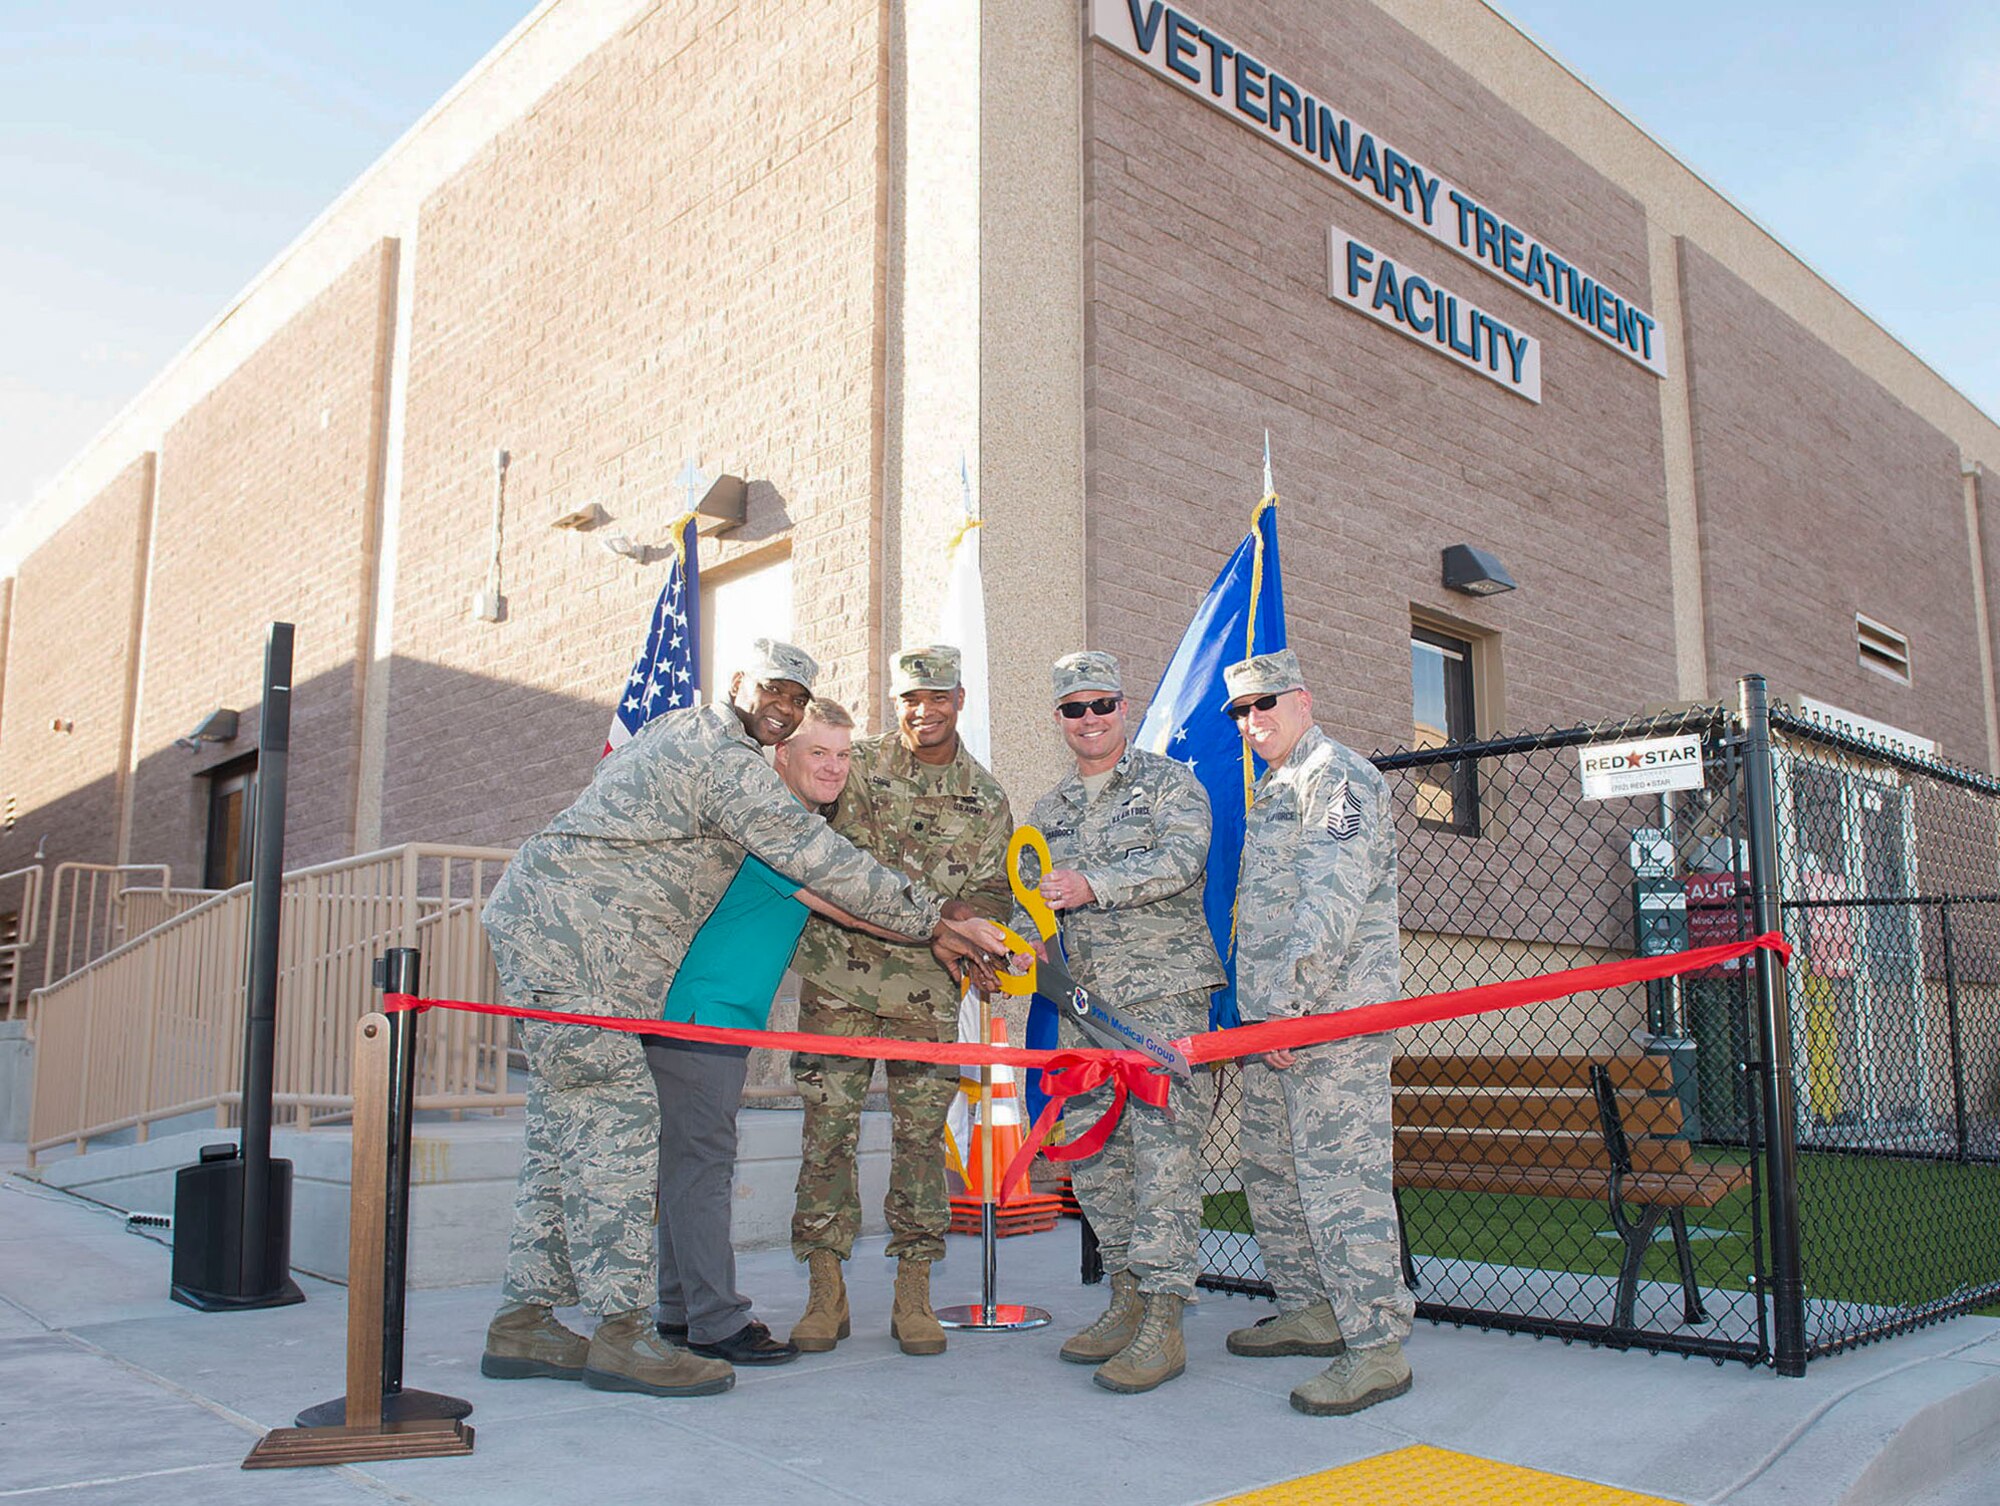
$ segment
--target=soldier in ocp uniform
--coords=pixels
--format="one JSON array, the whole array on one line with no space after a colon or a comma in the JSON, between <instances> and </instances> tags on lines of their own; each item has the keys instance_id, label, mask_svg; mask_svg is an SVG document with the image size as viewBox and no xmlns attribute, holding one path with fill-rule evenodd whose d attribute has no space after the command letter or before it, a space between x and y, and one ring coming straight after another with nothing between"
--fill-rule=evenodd
<instances>
[{"instance_id":1,"label":"soldier in ocp uniform","mask_svg":"<svg viewBox=\"0 0 2000 1506\"><path fill-rule=\"evenodd\" d=\"M1278 1298L1279 1314L1228 1335L1228 1350L1243 1356L1330 1355L1328 1369L1291 1391L1291 1405L1308 1415L1345 1415L1408 1392L1412 1374L1401 1347L1411 1328L1415 1303L1402 1278L1392 1184L1391 1035L1380 1034L1265 1054L1242 1062L1241 1174L1263 1261ZM1237 998L1245 1022L1343 1010L1398 997L1400 976L1394 824L1386 783L1371 762L1330 738L1316 724L1296 657L1290 649L1246 659L1225 669L1226 709L1267 767L1247 815L1237 906Z\"/></svg>"},{"instance_id":2,"label":"soldier in ocp uniform","mask_svg":"<svg viewBox=\"0 0 2000 1506\"><path fill-rule=\"evenodd\" d=\"M782 742L799 724L818 666L793 645L757 640L753 660L732 682L730 703L663 714L602 760L590 785L568 809L523 844L497 884L482 916L506 998L519 1007L629 1018L655 1017L697 928L723 895L748 849L779 872L866 920L914 938L930 937L941 958L972 955L977 945L941 919L941 902L924 888L856 850L800 805L762 756L760 745ZM659 1103L638 1037L609 1029L529 1021L520 1032L530 1071L526 1135L501 1308L489 1328L481 1371L492 1378L578 1378L597 1388L669 1396L714 1394L734 1382L729 1363L692 1354L657 1334L650 1311ZM601 1320L588 1340L561 1325L551 1309L579 1302Z\"/></svg>"},{"instance_id":3,"label":"soldier in ocp uniform","mask_svg":"<svg viewBox=\"0 0 2000 1506\"><path fill-rule=\"evenodd\" d=\"M855 743L849 780L833 817L834 829L883 863L910 872L947 899L944 914L954 919L1003 919L1012 906L1003 861L1014 823L1003 790L958 738L957 721L964 699L957 648L934 646L897 654L890 683L899 713L895 732ZM794 1059L794 1077L805 1107L792 1239L794 1255L811 1268L808 1305L789 1340L808 1353L830 1350L851 1328L841 1264L849 1258L861 1221L856 1162L861 1113L872 1071L870 1062L801 1053ZM947 1342L929 1302L929 1266L943 1255L950 1214L943 1151L944 1127L956 1086L956 1068L890 1061L887 1076L892 1122L892 1154L885 1212L891 1236L886 1254L899 1260L890 1330L906 1355L943 1353ZM839 1036L879 1035L907 1041L955 1041L960 987L922 948L890 944L815 918L807 924L795 965L801 977L800 1030Z\"/></svg>"},{"instance_id":4,"label":"soldier in ocp uniform","mask_svg":"<svg viewBox=\"0 0 2000 1506\"><path fill-rule=\"evenodd\" d=\"M1075 760L1075 771L1036 803L1030 818L1048 840L1053 866L1039 881L1039 894L1060 913L1071 973L1134 1023L1165 1040L1187 1037L1207 1029L1210 992L1225 981L1204 915L1203 882L1210 836L1210 810L1204 789L1183 764L1129 745L1126 705L1117 660L1107 652L1085 651L1060 658L1053 667L1054 721ZM1112 1294L1105 1314L1061 1346L1063 1360L1096 1366L1095 1383L1120 1394L1149 1391L1185 1370L1181 1309L1192 1296L1200 1264L1201 1146L1211 1107L1210 1079L1171 1088L1171 1113L1130 1098L1106 1147L1075 1167L1073 1187L1098 1239ZM1107 1086L1072 1102L1066 1111L1087 1126L1107 1108L1113 1091ZM1066 1018L1061 1026L1065 1045L1094 1045ZM1025 914L1014 928L1028 935Z\"/></svg>"}]
</instances>

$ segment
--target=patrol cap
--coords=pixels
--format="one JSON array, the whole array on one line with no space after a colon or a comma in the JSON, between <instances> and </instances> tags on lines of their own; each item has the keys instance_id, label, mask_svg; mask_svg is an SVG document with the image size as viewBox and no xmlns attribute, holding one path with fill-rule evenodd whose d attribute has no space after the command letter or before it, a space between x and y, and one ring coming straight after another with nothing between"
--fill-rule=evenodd
<instances>
[{"instance_id":1,"label":"patrol cap","mask_svg":"<svg viewBox=\"0 0 2000 1506\"><path fill-rule=\"evenodd\" d=\"M1068 695L1084 691L1102 691L1123 695L1118 663L1114 655L1103 651L1086 650L1063 656L1054 662L1052 673L1054 700L1059 703Z\"/></svg>"},{"instance_id":2,"label":"patrol cap","mask_svg":"<svg viewBox=\"0 0 2000 1506\"><path fill-rule=\"evenodd\" d=\"M812 657L795 645L767 638L756 638L740 667L745 678L754 682L791 681L811 690L820 667Z\"/></svg>"},{"instance_id":3,"label":"patrol cap","mask_svg":"<svg viewBox=\"0 0 2000 1506\"><path fill-rule=\"evenodd\" d=\"M951 691L961 687L961 651L945 644L899 651L892 662L891 694L897 696L917 690Z\"/></svg>"},{"instance_id":4,"label":"patrol cap","mask_svg":"<svg viewBox=\"0 0 2000 1506\"><path fill-rule=\"evenodd\" d=\"M1226 711L1230 705L1246 697L1256 697L1306 688L1295 653L1287 648L1271 653L1255 655L1226 667L1223 672L1227 693L1221 708Z\"/></svg>"}]
</instances>

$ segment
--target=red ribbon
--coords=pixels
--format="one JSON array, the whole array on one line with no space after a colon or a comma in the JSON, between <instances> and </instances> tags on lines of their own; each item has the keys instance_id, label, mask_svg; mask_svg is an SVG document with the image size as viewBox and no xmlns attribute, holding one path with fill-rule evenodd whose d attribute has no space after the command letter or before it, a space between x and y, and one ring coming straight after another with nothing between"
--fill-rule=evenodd
<instances>
[{"instance_id":1,"label":"red ribbon","mask_svg":"<svg viewBox=\"0 0 2000 1506\"><path fill-rule=\"evenodd\" d=\"M1003 1194L1020 1180L1037 1150L1054 1160L1079 1159L1098 1152L1114 1131L1129 1095L1157 1107L1166 1104L1170 1080L1136 1052L1094 1049L1033 1050L968 1042L910 1042L881 1037L845 1037L745 1029L531 1009L473 1001L425 999L411 994L387 993L382 1006L385 1011L447 1008L497 1016L609 1029L667 1038L872 1059L1044 1069L1043 1088L1049 1099L1021 1152L1011 1160L1003 1178ZM1779 932L1771 932L1734 943L1650 957L1638 957L1481 986L1214 1031L1175 1041L1192 1065L1352 1038L1711 969L1763 949L1788 964L1792 949ZM1064 1100L1112 1082L1114 1099L1092 1129L1063 1147L1043 1143Z\"/></svg>"},{"instance_id":2,"label":"red ribbon","mask_svg":"<svg viewBox=\"0 0 2000 1506\"><path fill-rule=\"evenodd\" d=\"M1079 1160L1095 1154L1106 1144L1121 1118L1128 1095L1157 1107L1166 1107L1171 1081L1146 1058L1130 1053L1060 1050L1046 1054L1052 1059L1043 1071L1042 1090L1048 1098L1022 1147L1010 1161L1002 1177L999 1199L1003 1204L1026 1174L1038 1149L1052 1161ZM1092 1128L1059 1147L1044 1144L1067 1098L1091 1092L1109 1081L1113 1087L1113 1099Z\"/></svg>"}]
</instances>

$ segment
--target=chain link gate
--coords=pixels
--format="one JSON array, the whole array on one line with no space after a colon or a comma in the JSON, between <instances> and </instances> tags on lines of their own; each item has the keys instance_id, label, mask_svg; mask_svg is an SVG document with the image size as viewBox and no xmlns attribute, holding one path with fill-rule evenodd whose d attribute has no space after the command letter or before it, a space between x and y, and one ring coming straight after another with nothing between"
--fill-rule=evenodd
<instances>
[{"instance_id":1,"label":"chain link gate","mask_svg":"<svg viewBox=\"0 0 2000 1506\"><path fill-rule=\"evenodd\" d=\"M1775 802L1785 930L1795 949L1788 973L1806 1347L1816 1357L1913 1328L2000 1299L2000 782L1856 730L1774 707Z\"/></svg>"}]
</instances>

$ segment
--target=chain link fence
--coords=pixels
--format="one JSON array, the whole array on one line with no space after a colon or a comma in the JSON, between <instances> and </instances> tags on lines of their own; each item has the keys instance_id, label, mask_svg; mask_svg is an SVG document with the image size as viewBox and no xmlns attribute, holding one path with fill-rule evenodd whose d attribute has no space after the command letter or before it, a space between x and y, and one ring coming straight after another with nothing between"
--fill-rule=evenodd
<instances>
[{"instance_id":1,"label":"chain link fence","mask_svg":"<svg viewBox=\"0 0 2000 1506\"><path fill-rule=\"evenodd\" d=\"M1788 969L1753 957L1709 972L1400 1031L1395 1087L1397 1190L1409 1274L1424 1318L1803 1369L1804 1360L2000 1299L2000 781L1777 708L1765 723L1760 680L1737 713L1725 707L1377 756L1398 812L1404 995L1466 988L1622 958L1717 945L1781 926L1796 950ZM1207 1153L1203 1286L1269 1294L1235 1169L1236 1075L1221 1069ZM1631 740L1698 738L1702 786L1663 794L1585 800L1579 758Z\"/></svg>"}]
</instances>

